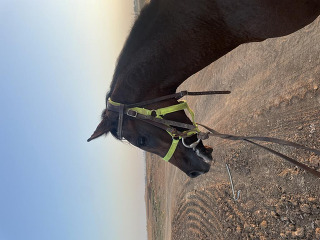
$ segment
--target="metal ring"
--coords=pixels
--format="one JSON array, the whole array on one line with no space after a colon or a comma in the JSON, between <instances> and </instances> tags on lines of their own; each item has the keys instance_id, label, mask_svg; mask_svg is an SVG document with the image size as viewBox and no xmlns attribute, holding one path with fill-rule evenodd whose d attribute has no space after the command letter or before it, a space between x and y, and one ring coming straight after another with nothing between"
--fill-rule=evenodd
<instances>
[{"instance_id":1,"label":"metal ring","mask_svg":"<svg viewBox=\"0 0 320 240\"><path fill-rule=\"evenodd\" d=\"M133 118L137 117L138 112L136 111L134 111L130 109L128 109L126 114L131 117L135 117Z\"/></svg>"},{"instance_id":2,"label":"metal ring","mask_svg":"<svg viewBox=\"0 0 320 240\"><path fill-rule=\"evenodd\" d=\"M182 138L182 142L185 147L188 148L192 148L194 151L195 149L199 143L201 139L199 139L195 142L189 145L187 145L184 141L185 138Z\"/></svg>"}]
</instances>

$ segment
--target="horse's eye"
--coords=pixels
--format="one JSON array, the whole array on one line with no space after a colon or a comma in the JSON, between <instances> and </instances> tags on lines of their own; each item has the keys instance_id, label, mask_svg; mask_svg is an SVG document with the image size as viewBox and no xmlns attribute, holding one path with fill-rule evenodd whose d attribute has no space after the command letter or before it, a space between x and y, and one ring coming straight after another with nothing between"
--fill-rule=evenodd
<instances>
[{"instance_id":1,"label":"horse's eye","mask_svg":"<svg viewBox=\"0 0 320 240\"><path fill-rule=\"evenodd\" d=\"M146 146L147 140L145 137L139 137L137 141L138 146L141 147Z\"/></svg>"}]
</instances>

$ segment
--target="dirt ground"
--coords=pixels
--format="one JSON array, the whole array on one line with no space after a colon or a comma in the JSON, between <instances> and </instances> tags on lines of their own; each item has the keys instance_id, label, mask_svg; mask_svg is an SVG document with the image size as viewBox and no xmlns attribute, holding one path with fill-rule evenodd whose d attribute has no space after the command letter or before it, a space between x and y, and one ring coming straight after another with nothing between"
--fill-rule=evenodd
<instances>
[{"instance_id":1,"label":"dirt ground","mask_svg":"<svg viewBox=\"0 0 320 240\"><path fill-rule=\"evenodd\" d=\"M254 146L239 142L231 142L224 140L211 138L204 143L214 148L213 156L215 161L208 173L192 180L172 165L151 154L147 154L146 204L147 208L148 238L169 240L208 239L320 239L320 180L280 158ZM219 132L232 134L270 136L297 142L307 146L320 149L320 17L314 23L291 35L258 43L250 43L239 47L190 78L181 86L180 90L198 91L205 90L232 90L231 95L217 96L186 97L187 101L196 114L196 120L214 128ZM266 144L270 147L320 170L320 158L305 151L272 144ZM234 201L225 163L229 164L236 192L241 189L240 200Z\"/></svg>"}]
</instances>

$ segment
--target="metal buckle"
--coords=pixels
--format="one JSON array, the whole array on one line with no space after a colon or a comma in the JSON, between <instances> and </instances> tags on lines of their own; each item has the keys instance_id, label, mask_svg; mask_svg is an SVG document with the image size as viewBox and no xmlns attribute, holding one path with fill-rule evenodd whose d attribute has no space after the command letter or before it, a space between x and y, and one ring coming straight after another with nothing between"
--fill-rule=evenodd
<instances>
[{"instance_id":1,"label":"metal buckle","mask_svg":"<svg viewBox=\"0 0 320 240\"><path fill-rule=\"evenodd\" d=\"M136 111L134 111L130 109L128 109L126 114L129 116L134 118L137 117L138 112Z\"/></svg>"},{"instance_id":2,"label":"metal buckle","mask_svg":"<svg viewBox=\"0 0 320 240\"><path fill-rule=\"evenodd\" d=\"M180 94L180 98L181 98L186 95L188 95L188 91L181 91Z\"/></svg>"}]
</instances>

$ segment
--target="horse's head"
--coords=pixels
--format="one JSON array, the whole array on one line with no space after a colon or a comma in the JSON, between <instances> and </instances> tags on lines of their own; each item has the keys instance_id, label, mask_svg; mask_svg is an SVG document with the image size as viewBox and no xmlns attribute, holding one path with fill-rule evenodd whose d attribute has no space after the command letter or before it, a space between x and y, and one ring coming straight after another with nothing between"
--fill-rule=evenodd
<instances>
[{"instance_id":1,"label":"horse's head","mask_svg":"<svg viewBox=\"0 0 320 240\"><path fill-rule=\"evenodd\" d=\"M190 177L194 178L209 171L212 158L212 148L204 146L201 140L198 141L197 134L190 134L182 139L177 138L174 142L174 137L158 125L130 116L124 114L122 126L122 136L133 145L148 152L153 153L163 158L166 157L169 162L177 167L184 172ZM89 141L109 132L117 138L119 138L118 134L119 114L120 113L108 110L105 110L102 115L102 120L93 134L88 140ZM184 110L179 110L164 115L163 118L169 120L185 123L192 125L193 123L186 115ZM171 100L164 101L146 106L147 109L159 109L177 104L176 100L171 99ZM180 127L174 127L180 132L187 130ZM176 144L176 148L172 146Z\"/></svg>"}]
</instances>

